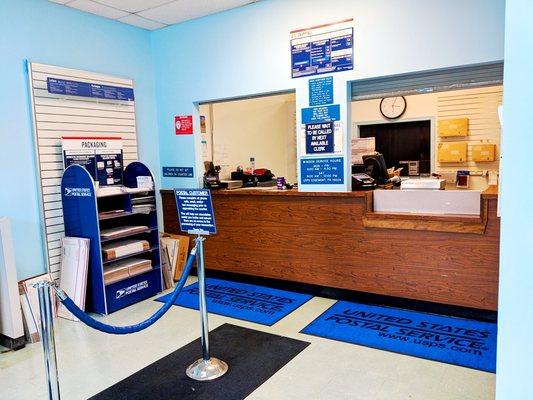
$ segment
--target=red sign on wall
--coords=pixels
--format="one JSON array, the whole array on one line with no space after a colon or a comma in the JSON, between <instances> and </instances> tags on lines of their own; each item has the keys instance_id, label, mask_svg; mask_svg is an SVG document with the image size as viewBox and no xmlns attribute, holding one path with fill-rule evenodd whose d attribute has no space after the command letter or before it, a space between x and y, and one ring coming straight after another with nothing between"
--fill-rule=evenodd
<instances>
[{"instance_id":1,"label":"red sign on wall","mask_svg":"<svg viewBox=\"0 0 533 400\"><path fill-rule=\"evenodd\" d=\"M176 135L193 134L193 119L192 115L188 115L186 116L175 116L175 131Z\"/></svg>"}]
</instances>

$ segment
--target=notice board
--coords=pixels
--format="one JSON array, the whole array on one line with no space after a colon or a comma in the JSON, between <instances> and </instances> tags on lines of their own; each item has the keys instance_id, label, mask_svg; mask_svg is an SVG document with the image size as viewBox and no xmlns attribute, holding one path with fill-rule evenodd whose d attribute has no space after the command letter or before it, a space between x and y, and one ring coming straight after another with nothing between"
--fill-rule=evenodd
<instances>
[{"instance_id":1,"label":"notice board","mask_svg":"<svg viewBox=\"0 0 533 400\"><path fill-rule=\"evenodd\" d=\"M295 30L291 32L291 70L292 78L296 78L322 74L352 70L354 66L353 43L354 34L353 23L353 18L341 21L302 29Z\"/></svg>"}]
</instances>

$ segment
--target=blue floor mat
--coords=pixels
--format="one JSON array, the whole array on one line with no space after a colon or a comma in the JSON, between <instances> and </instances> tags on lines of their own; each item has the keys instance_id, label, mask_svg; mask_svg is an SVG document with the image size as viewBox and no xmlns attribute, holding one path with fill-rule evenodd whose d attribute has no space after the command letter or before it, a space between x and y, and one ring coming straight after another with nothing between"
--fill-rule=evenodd
<instances>
[{"instance_id":1,"label":"blue floor mat","mask_svg":"<svg viewBox=\"0 0 533 400\"><path fill-rule=\"evenodd\" d=\"M301 331L303 333L365 346L476 369L489 372L495 372L496 364L496 346L497 328L496 324L386 307L373 306L343 301L338 301Z\"/></svg>"},{"instance_id":2,"label":"blue floor mat","mask_svg":"<svg viewBox=\"0 0 533 400\"><path fill-rule=\"evenodd\" d=\"M211 278L207 278L206 283L207 308L208 312L270 326L274 324L312 298L311 295L303 294L261 286ZM184 288L174 304L189 308L198 309L198 282ZM171 294L167 294L155 300L165 302Z\"/></svg>"}]
</instances>

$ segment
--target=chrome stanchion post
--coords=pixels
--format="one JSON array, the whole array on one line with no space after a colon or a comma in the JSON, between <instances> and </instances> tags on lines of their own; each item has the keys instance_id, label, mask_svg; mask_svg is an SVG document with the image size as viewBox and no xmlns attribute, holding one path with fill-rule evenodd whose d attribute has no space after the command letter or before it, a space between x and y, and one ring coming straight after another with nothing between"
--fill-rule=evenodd
<instances>
[{"instance_id":1,"label":"chrome stanchion post","mask_svg":"<svg viewBox=\"0 0 533 400\"><path fill-rule=\"evenodd\" d=\"M38 292L39 306L41 318L40 324L41 326L41 339L43 348L46 374L48 393L49 400L59 400L60 396L55 345L52 299L50 292L52 283L48 281L38 281L34 286Z\"/></svg>"},{"instance_id":2,"label":"chrome stanchion post","mask_svg":"<svg viewBox=\"0 0 533 400\"><path fill-rule=\"evenodd\" d=\"M197 247L197 268L199 291L199 306L201 318L201 334L202 358L196 361L187 368L186 373L189 377L195 380L202 381L212 380L220 377L227 372L228 366L225 362L210 356L209 339L208 316L206 300L205 283L205 271L203 247L203 241L206 239L200 235L195 239Z\"/></svg>"}]
</instances>

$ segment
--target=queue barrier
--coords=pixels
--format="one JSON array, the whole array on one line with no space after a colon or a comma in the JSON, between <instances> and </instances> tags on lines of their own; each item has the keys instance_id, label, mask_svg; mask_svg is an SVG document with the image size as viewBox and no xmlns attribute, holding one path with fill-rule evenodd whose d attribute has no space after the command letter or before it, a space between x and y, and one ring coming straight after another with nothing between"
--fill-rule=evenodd
<instances>
[{"instance_id":1,"label":"queue barrier","mask_svg":"<svg viewBox=\"0 0 533 400\"><path fill-rule=\"evenodd\" d=\"M123 326L115 326L109 325L95 319L80 309L64 291L53 283L48 281L41 281L35 284L38 291L41 320L41 327L46 376L47 380L48 398L52 400L59 400L60 396L53 322L52 301L50 293L52 288L60 301L71 313L88 326L105 333L118 335L131 334L141 331L152 325L164 315L174 303L181 292L190 273L195 259L197 263L199 290L199 299L201 319L201 332L202 358L196 361L187 368L186 373L190 378L201 381L213 380L225 374L229 368L226 363L210 356L208 334L208 321L205 288L205 268L203 256L203 245L204 237L198 235L195 246L190 252L188 259L181 276L169 299L152 316L141 322L133 325Z\"/></svg>"}]
</instances>

